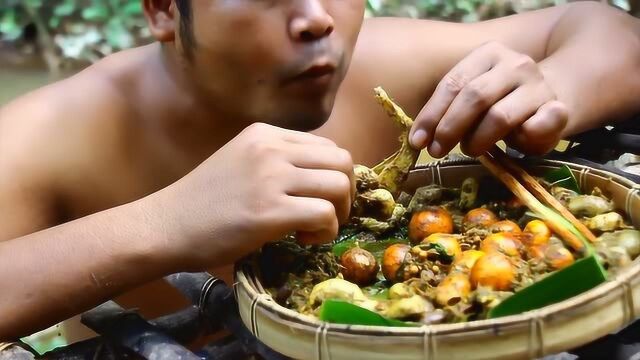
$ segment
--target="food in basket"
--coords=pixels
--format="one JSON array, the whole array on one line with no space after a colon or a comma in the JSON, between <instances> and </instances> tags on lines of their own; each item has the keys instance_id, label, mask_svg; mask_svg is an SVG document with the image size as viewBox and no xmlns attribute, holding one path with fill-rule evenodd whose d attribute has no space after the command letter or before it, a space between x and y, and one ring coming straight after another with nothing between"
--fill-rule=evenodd
<instances>
[{"instance_id":1,"label":"food in basket","mask_svg":"<svg viewBox=\"0 0 640 360\"><path fill-rule=\"evenodd\" d=\"M596 242L579 246L553 231L547 219L540 219L493 177L467 178L459 188L430 185L419 188L411 194L403 193L400 186L418 156L406 143L406 134L412 121L391 101L381 89L377 89L377 97L396 121L405 127L400 151L372 169L358 165L355 169L358 193L353 205L351 222L341 228L338 238L331 244L316 246L301 246L291 237L265 246L258 256L259 271L263 285L279 304L309 316L318 317L325 301L339 300L373 311L387 318L419 324L462 322L486 318L492 309L518 292L590 255L588 250L593 249L594 256L609 274L615 273L640 254L640 233L632 227L623 215L615 210L611 200L597 188L587 195L576 192L577 184L565 187L539 179L540 184L589 229L593 232Z\"/></svg>"}]
</instances>

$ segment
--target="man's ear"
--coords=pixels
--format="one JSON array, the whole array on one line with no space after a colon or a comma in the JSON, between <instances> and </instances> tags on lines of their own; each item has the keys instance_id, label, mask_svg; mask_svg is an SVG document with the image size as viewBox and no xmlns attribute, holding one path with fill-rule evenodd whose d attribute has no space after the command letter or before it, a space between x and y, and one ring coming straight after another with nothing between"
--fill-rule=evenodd
<instances>
[{"instance_id":1,"label":"man's ear","mask_svg":"<svg viewBox=\"0 0 640 360\"><path fill-rule=\"evenodd\" d=\"M174 2L171 0L143 0L143 8L151 34L159 41L164 42L170 42L175 40L176 24L178 20L175 16L177 13Z\"/></svg>"}]
</instances>

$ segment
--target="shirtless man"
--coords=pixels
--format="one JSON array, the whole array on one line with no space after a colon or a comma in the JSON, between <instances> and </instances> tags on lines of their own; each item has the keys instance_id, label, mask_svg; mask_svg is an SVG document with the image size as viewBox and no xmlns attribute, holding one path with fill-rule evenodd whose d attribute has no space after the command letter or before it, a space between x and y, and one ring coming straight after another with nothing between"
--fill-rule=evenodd
<instances>
[{"instance_id":1,"label":"shirtless man","mask_svg":"<svg viewBox=\"0 0 640 360\"><path fill-rule=\"evenodd\" d=\"M231 264L238 258L294 230L305 243L330 241L349 212L353 163L373 164L395 150L397 131L373 100L372 89L381 84L417 121L410 135L413 145L441 158L459 142L469 155L478 155L501 138L528 153L545 153L563 138L640 111L640 22L622 12L594 3L579 3L476 24L458 24L406 19L363 19L364 0L144 0L143 7L156 43L113 55L73 77L38 90L12 102L0 111L0 241L0 339L13 339L34 332L138 286L178 271L197 271Z\"/></svg>"}]
</instances>

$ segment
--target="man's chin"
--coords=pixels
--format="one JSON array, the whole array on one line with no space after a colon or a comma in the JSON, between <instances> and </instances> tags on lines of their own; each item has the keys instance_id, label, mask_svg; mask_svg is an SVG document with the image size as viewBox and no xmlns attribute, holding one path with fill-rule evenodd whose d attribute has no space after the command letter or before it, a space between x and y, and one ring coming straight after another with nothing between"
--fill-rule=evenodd
<instances>
[{"instance_id":1,"label":"man's chin","mask_svg":"<svg viewBox=\"0 0 640 360\"><path fill-rule=\"evenodd\" d=\"M298 112L287 115L274 120L274 125L293 130L307 132L315 130L319 128L326 123L329 118L330 111L321 111L316 112Z\"/></svg>"},{"instance_id":2,"label":"man's chin","mask_svg":"<svg viewBox=\"0 0 640 360\"><path fill-rule=\"evenodd\" d=\"M325 124L328 120L331 114L334 102L334 97L327 96L321 101L301 101L297 103L291 103L275 108L281 111L274 111L271 116L271 124L288 129L306 132L316 130Z\"/></svg>"}]
</instances>

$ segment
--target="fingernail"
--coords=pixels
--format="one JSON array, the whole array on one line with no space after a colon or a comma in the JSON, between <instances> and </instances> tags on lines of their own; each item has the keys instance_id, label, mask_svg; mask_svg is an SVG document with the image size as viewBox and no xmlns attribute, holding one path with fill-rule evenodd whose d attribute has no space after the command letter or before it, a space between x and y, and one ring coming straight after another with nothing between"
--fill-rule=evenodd
<instances>
[{"instance_id":1,"label":"fingernail","mask_svg":"<svg viewBox=\"0 0 640 360\"><path fill-rule=\"evenodd\" d=\"M427 134L425 130L420 128L415 131L411 138L411 143L413 147L417 149L421 149L424 148L427 137Z\"/></svg>"},{"instance_id":2,"label":"fingernail","mask_svg":"<svg viewBox=\"0 0 640 360\"><path fill-rule=\"evenodd\" d=\"M437 141L433 141L429 149L429 153L434 157L438 158L442 156L441 151L442 153L442 146Z\"/></svg>"}]
</instances>

